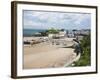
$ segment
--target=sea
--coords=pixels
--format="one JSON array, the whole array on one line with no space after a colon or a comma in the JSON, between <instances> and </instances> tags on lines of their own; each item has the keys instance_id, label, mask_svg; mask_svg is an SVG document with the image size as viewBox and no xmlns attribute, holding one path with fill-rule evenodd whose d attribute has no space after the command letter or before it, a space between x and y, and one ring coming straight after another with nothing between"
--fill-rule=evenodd
<instances>
[{"instance_id":1,"label":"sea","mask_svg":"<svg viewBox=\"0 0 100 80\"><path fill-rule=\"evenodd\" d=\"M34 35L35 33L44 32L47 30L45 29L23 29L23 36L26 37L30 37Z\"/></svg>"},{"instance_id":2,"label":"sea","mask_svg":"<svg viewBox=\"0 0 100 80\"><path fill-rule=\"evenodd\" d=\"M35 36L33 35L40 32L44 32L48 29L23 29L23 37L28 37ZM68 33L69 35L73 35L73 31L71 30L65 30L69 32Z\"/></svg>"}]
</instances>

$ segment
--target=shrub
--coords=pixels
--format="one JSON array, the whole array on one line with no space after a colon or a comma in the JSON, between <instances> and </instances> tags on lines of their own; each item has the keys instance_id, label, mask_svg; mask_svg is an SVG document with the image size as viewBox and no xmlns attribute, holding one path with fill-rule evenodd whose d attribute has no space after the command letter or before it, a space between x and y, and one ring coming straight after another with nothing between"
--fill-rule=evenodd
<instances>
[{"instance_id":1,"label":"shrub","mask_svg":"<svg viewBox=\"0 0 100 80\"><path fill-rule=\"evenodd\" d=\"M80 57L79 61L75 62L75 66L86 66L91 65L91 39L90 34L88 35L83 37L83 40L80 41L81 46L83 50L83 53L81 53L81 57Z\"/></svg>"}]
</instances>

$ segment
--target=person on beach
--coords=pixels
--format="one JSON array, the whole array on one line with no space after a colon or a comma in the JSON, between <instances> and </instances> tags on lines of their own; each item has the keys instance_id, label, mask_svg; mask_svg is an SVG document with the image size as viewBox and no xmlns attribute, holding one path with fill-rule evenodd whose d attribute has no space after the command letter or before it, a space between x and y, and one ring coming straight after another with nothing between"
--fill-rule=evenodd
<instances>
[{"instance_id":1,"label":"person on beach","mask_svg":"<svg viewBox=\"0 0 100 80\"><path fill-rule=\"evenodd\" d=\"M80 44L78 40L74 39L72 40L75 42L74 45L75 50L74 51L76 54L77 55L80 53L82 53L82 49Z\"/></svg>"}]
</instances>

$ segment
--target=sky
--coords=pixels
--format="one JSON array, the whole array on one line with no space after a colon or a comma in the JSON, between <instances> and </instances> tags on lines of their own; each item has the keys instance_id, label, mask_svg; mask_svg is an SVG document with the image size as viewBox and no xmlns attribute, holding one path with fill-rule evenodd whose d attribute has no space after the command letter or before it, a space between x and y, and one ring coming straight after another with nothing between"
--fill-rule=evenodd
<instances>
[{"instance_id":1,"label":"sky","mask_svg":"<svg viewBox=\"0 0 100 80\"><path fill-rule=\"evenodd\" d=\"M23 25L24 29L48 29L52 28L61 29L90 29L91 25L91 14L89 13L83 13L67 12L55 12L51 11L53 12L47 11L37 11L31 10L33 11L29 10L24 10L23 13Z\"/></svg>"}]
</instances>

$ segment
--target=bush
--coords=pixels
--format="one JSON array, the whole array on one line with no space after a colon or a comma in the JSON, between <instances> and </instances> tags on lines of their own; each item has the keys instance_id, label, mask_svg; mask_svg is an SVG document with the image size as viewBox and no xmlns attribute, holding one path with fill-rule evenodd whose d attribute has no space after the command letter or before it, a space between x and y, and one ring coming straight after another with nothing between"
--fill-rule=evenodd
<instances>
[{"instance_id":1,"label":"bush","mask_svg":"<svg viewBox=\"0 0 100 80\"><path fill-rule=\"evenodd\" d=\"M55 34L59 33L59 30L52 28L48 30L47 29L47 33L50 33Z\"/></svg>"},{"instance_id":2,"label":"bush","mask_svg":"<svg viewBox=\"0 0 100 80\"><path fill-rule=\"evenodd\" d=\"M83 40L80 41L81 46L83 51L83 53L82 53L79 61L75 62L75 66L86 66L91 65L91 39L90 34L88 35L83 37Z\"/></svg>"}]
</instances>

